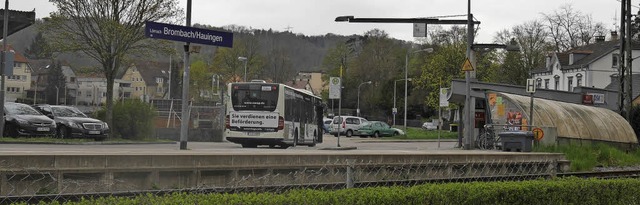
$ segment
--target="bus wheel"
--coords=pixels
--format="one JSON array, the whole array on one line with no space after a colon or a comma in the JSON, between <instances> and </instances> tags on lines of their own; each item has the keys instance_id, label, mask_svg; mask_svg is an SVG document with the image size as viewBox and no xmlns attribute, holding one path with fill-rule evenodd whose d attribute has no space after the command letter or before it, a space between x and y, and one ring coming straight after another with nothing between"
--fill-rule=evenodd
<instances>
[{"instance_id":1,"label":"bus wheel","mask_svg":"<svg viewBox=\"0 0 640 205\"><path fill-rule=\"evenodd\" d=\"M294 138L293 147L296 147L298 143L298 139L299 133L298 135L298 130L296 129L294 133Z\"/></svg>"},{"instance_id":2,"label":"bus wheel","mask_svg":"<svg viewBox=\"0 0 640 205\"><path fill-rule=\"evenodd\" d=\"M352 137L353 133L352 130L348 130L346 133L347 138L348 137Z\"/></svg>"},{"instance_id":3,"label":"bus wheel","mask_svg":"<svg viewBox=\"0 0 640 205\"><path fill-rule=\"evenodd\" d=\"M257 148L257 145L255 144L241 144L243 148Z\"/></svg>"}]
</instances>

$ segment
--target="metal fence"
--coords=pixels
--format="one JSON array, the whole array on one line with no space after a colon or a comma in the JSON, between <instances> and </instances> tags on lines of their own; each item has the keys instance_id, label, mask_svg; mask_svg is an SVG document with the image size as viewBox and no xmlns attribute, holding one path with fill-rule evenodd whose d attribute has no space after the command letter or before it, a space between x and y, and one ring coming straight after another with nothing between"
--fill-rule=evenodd
<instances>
[{"instance_id":1,"label":"metal fence","mask_svg":"<svg viewBox=\"0 0 640 205\"><path fill-rule=\"evenodd\" d=\"M180 129L181 123L185 122L189 123L189 141L196 141L221 142L225 115L224 107L220 105L210 106L212 105L189 105L190 117L188 121L182 119L182 113L181 100L177 99L168 100L164 99L157 99L150 102L156 110L157 114L155 121L155 137L158 139L165 139L179 141Z\"/></svg>"},{"instance_id":2,"label":"metal fence","mask_svg":"<svg viewBox=\"0 0 640 205\"><path fill-rule=\"evenodd\" d=\"M17 167L4 163L0 163L0 204L7 204L19 202L36 203L43 201L69 201L78 200L83 197L132 196L149 193L154 194L166 194L174 192L209 193L275 192L276 193L298 188L325 189L335 189L398 185L410 186L428 183L520 180L531 180L556 176L557 161L527 161L497 160L460 163L452 163L445 161L426 161L414 163L381 164L368 161L359 161L350 159L327 161L328 162L317 166L258 169L246 169L229 172L221 170L197 170L199 180L196 186L185 186L191 179L185 176L189 173L179 172L155 175L156 179L170 179L173 183L153 183L150 188L143 189L141 185L155 180L135 173L127 173L123 176L116 173L108 176L92 176L96 173L86 173L68 174L60 172L40 170L28 167Z\"/></svg>"}]
</instances>

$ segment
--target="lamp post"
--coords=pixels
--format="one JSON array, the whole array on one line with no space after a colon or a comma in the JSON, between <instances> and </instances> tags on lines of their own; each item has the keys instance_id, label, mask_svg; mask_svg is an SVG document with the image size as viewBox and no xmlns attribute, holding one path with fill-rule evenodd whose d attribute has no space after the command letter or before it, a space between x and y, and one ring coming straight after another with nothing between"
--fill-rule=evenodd
<instances>
[{"instance_id":1,"label":"lamp post","mask_svg":"<svg viewBox=\"0 0 640 205\"><path fill-rule=\"evenodd\" d=\"M359 101L360 87L364 84L371 84L372 82L373 81L368 81L366 82L360 83L358 87L357 103L357 116L359 117L360 112L359 105Z\"/></svg>"},{"instance_id":2,"label":"lamp post","mask_svg":"<svg viewBox=\"0 0 640 205\"><path fill-rule=\"evenodd\" d=\"M238 60L241 61L245 62L244 63L244 82L247 82L247 58L245 57L240 56L239 58L238 56Z\"/></svg>"},{"instance_id":3,"label":"lamp post","mask_svg":"<svg viewBox=\"0 0 640 205\"><path fill-rule=\"evenodd\" d=\"M412 53L413 54L420 52L429 52L427 53L433 52L433 48L427 48L419 50L418 50L411 52L407 52L405 60L405 85L404 104L404 130L406 134L407 128L407 104L408 76L408 67L409 57Z\"/></svg>"},{"instance_id":4,"label":"lamp post","mask_svg":"<svg viewBox=\"0 0 640 205\"><path fill-rule=\"evenodd\" d=\"M394 81L394 87L393 108L392 112L393 116L393 126L395 126L396 122L396 120L395 115L397 114L396 99L396 94L397 88L396 90L396 85L398 81L402 81L406 79L399 79ZM407 81L412 81L412 78L408 78Z\"/></svg>"}]
</instances>

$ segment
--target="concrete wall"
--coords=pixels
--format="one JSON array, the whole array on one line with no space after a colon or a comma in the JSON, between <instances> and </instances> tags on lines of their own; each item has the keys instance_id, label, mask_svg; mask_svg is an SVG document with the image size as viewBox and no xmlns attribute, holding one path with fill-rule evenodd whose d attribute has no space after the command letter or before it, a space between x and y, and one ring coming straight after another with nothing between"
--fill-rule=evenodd
<instances>
[{"instance_id":1,"label":"concrete wall","mask_svg":"<svg viewBox=\"0 0 640 205\"><path fill-rule=\"evenodd\" d=\"M125 154L101 155L75 155L71 154L51 155L22 155L0 156L0 196L20 196L38 194L62 194L129 191L214 187L222 188L254 186L332 183L345 183L347 167L355 167L354 179L360 181L405 180L412 178L421 179L439 179L446 178L492 176L497 174L520 175L520 171L526 170L528 174L539 174L552 176L566 168L566 160L562 154L539 153L473 152L457 152L453 153L410 154L369 154L363 153L341 154L261 154L195 155L189 154L165 155L161 154L147 155L129 155ZM413 167L399 175L395 173L408 167Z\"/></svg>"},{"instance_id":2,"label":"concrete wall","mask_svg":"<svg viewBox=\"0 0 640 205\"><path fill-rule=\"evenodd\" d=\"M223 130L219 129L205 128L200 128L196 129L189 129L188 134L188 141L207 142L223 142ZM158 139L164 139L169 140L180 141L180 128L155 128L155 137Z\"/></svg>"}]
</instances>

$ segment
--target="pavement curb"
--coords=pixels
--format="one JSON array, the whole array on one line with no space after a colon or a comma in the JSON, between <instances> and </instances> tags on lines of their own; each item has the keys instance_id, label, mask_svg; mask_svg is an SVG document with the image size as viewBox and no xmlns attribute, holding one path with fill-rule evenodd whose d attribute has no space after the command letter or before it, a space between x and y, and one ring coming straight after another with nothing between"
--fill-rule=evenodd
<instances>
[{"instance_id":1,"label":"pavement curb","mask_svg":"<svg viewBox=\"0 0 640 205\"><path fill-rule=\"evenodd\" d=\"M137 144L175 144L178 142L0 142L0 144L45 144L66 145L118 145Z\"/></svg>"}]
</instances>

